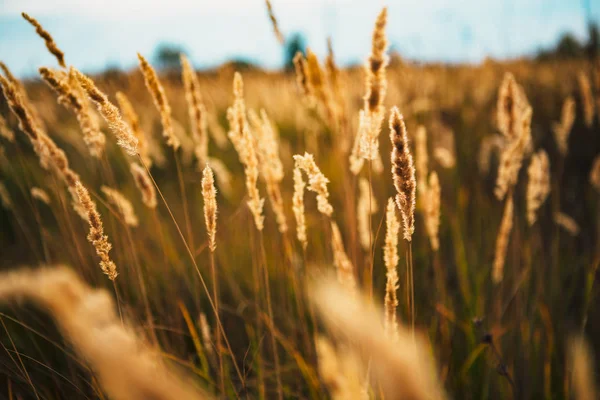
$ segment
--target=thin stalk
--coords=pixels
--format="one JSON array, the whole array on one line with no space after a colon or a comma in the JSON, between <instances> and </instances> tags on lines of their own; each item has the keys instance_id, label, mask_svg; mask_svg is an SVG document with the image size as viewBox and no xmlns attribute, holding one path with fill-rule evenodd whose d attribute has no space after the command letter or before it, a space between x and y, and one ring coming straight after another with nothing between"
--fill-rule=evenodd
<instances>
[{"instance_id":1,"label":"thin stalk","mask_svg":"<svg viewBox=\"0 0 600 400\"><path fill-rule=\"evenodd\" d=\"M213 283L213 291L214 303L217 310L217 314L216 318L220 320L219 307L218 282L217 277L217 272L215 266L214 252L210 250L210 261L211 271ZM219 365L220 389L221 395L225 395L225 390L224 367L222 353L221 349L222 347L222 341L221 336L217 331L217 350Z\"/></svg>"},{"instance_id":2,"label":"thin stalk","mask_svg":"<svg viewBox=\"0 0 600 400\"><path fill-rule=\"evenodd\" d=\"M186 227L187 235L187 239L191 248L195 248L194 241L193 232L190 218L186 193L184 181L178 154L175 150L174 155L177 172L180 191L180 194L182 198L183 208Z\"/></svg>"},{"instance_id":3,"label":"thin stalk","mask_svg":"<svg viewBox=\"0 0 600 400\"><path fill-rule=\"evenodd\" d=\"M145 169L151 179L177 230L192 263L195 268L205 293L207 296L211 307L216 317L218 325L224 340L229 351L233 362L234 367L242 385L245 389L245 382L236 360L230 344L220 320L218 316L218 312L213 301L209 290L187 242L167 202L154 178L144 162L141 156L137 154L139 160Z\"/></svg>"},{"instance_id":4,"label":"thin stalk","mask_svg":"<svg viewBox=\"0 0 600 400\"><path fill-rule=\"evenodd\" d=\"M278 350L275 336L273 332L274 322L272 306L268 269L266 259L266 254L264 244L263 232L259 231L259 237L261 249L262 260L261 264L263 271L265 284L268 316L270 320L270 334L275 366L275 370L277 386L278 398L281 400L283 399L283 390L282 385Z\"/></svg>"}]
</instances>

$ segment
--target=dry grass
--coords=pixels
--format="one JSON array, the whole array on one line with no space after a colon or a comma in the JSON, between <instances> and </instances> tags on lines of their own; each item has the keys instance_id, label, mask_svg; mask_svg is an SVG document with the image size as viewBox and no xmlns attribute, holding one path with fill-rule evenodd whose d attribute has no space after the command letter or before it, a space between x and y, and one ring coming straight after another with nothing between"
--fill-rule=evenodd
<instances>
[{"instance_id":1,"label":"dry grass","mask_svg":"<svg viewBox=\"0 0 600 400\"><path fill-rule=\"evenodd\" d=\"M268 398L411 399L596 398L592 360L600 345L596 338L600 325L595 279L600 260L600 150L598 112L600 90L586 60L542 63L524 60L502 63L489 60L478 66L414 65L389 52L385 33L387 11L377 17L365 68L338 68L331 41L325 61L312 52L294 57L295 73L248 70L243 75L226 66L209 73L198 73L183 56L181 75L157 71L139 54L140 70L88 77L69 65L51 37L35 19L28 17L63 68L40 68L41 81L21 82L1 63L0 136L0 250L3 271L0 275L1 325L0 373L7 387L0 398ZM270 1L266 1L277 37L281 35ZM31 300L38 308L16 305L15 300ZM35 267L8 272L24 264ZM61 264L72 269L43 267Z\"/></svg>"}]
</instances>

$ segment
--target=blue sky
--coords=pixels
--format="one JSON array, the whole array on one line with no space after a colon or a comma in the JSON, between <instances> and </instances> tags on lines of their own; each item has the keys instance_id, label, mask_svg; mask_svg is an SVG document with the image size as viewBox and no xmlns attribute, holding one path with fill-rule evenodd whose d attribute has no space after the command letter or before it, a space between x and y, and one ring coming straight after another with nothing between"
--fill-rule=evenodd
<instances>
[{"instance_id":1,"label":"blue sky","mask_svg":"<svg viewBox=\"0 0 600 400\"><path fill-rule=\"evenodd\" d=\"M67 63L89 72L99 71L108 66L129 68L135 65L137 51L150 57L159 43L167 42L183 45L196 67L211 67L234 57L248 58L268 68L276 68L282 65L282 50L273 35L263 0L0 0L0 57L17 75L32 76L40 65L56 65L32 28L20 16L20 11L26 11L40 20L66 54ZM331 35L338 60L343 64L360 62L368 55L371 32L376 15L383 5L387 5L389 12L388 36L393 47L406 57L424 61L478 62L487 56L506 58L530 54L539 48L552 45L562 33L568 31L583 39L586 34L586 13L583 5L588 4L594 21L600 21L600 3L596 0L424 0L271 0L284 34L303 32L310 47L320 55L325 54L325 38Z\"/></svg>"}]
</instances>

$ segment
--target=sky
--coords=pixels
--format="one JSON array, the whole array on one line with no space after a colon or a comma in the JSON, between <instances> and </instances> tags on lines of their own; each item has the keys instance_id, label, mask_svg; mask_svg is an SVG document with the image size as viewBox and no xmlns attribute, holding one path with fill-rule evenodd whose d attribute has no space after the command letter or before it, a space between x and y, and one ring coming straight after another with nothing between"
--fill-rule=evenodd
<instances>
[{"instance_id":1,"label":"sky","mask_svg":"<svg viewBox=\"0 0 600 400\"><path fill-rule=\"evenodd\" d=\"M67 62L86 72L98 72L108 67L131 68L136 65L136 51L151 59L157 46L162 43L172 43L183 47L195 66L199 68L210 68L233 58L246 58L267 68L279 68L283 62L283 50L275 39L263 0L0 0L0 58L20 77L36 75L38 66L56 66L56 62L47 52L42 41L31 26L21 18L20 12L25 11L39 20L53 36L65 55ZM564 32L570 32L582 40L587 36L587 16L600 23L600 1L595 0L276 0L271 1L284 35L300 32L318 56L326 53L326 37L331 36L338 62L345 65L364 61L369 52L372 28L377 15L383 5L388 7L388 35L391 46L404 57L421 61L464 62L477 63L489 56L495 58L511 58L535 53L539 48L552 46Z\"/></svg>"}]
</instances>

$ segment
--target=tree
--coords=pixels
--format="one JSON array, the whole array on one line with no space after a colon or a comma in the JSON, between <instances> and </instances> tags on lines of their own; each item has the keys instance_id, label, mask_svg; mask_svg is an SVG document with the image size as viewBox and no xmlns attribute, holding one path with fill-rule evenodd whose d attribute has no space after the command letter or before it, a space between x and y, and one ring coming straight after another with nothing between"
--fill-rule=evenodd
<instances>
[{"instance_id":1,"label":"tree","mask_svg":"<svg viewBox=\"0 0 600 400\"><path fill-rule=\"evenodd\" d=\"M306 47L304 36L300 33L295 33L290 36L285 45L284 52L284 65L285 69L290 70L294 68L293 59L298 51L305 55Z\"/></svg>"},{"instance_id":2,"label":"tree","mask_svg":"<svg viewBox=\"0 0 600 400\"><path fill-rule=\"evenodd\" d=\"M167 70L176 69L180 67L180 54L188 54L183 47L175 44L164 43L159 45L155 51L154 58L156 65L159 69L163 69Z\"/></svg>"}]
</instances>

